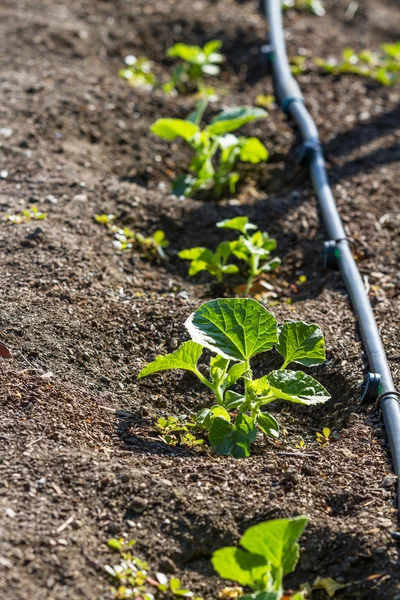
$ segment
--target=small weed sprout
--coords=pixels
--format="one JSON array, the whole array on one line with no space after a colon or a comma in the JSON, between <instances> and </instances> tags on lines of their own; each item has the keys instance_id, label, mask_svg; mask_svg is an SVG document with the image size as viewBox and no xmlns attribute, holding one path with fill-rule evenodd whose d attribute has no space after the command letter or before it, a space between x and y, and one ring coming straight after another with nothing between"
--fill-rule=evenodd
<instances>
[{"instance_id":1,"label":"small weed sprout","mask_svg":"<svg viewBox=\"0 0 400 600\"><path fill-rule=\"evenodd\" d=\"M322 445L323 446L328 446L331 440L331 432L330 428L326 427L322 429L322 433L320 432L316 432L316 441Z\"/></svg>"},{"instance_id":2,"label":"small weed sprout","mask_svg":"<svg viewBox=\"0 0 400 600\"><path fill-rule=\"evenodd\" d=\"M248 295L251 290L254 280L262 274L273 271L279 266L281 261L278 257L270 258L271 252L276 249L276 240L269 237L268 233L257 230L257 226L249 222L247 216L240 216L231 219L227 219L217 223L217 227L238 231L241 235L235 240L230 242L224 241L217 246L215 253L205 247L198 247L182 250L179 254L180 259L190 260L189 275L193 276L204 270L215 276L218 282L223 282L223 276L239 273L238 265L227 262L232 255L246 264L248 276L244 295Z\"/></svg>"},{"instance_id":3,"label":"small weed sprout","mask_svg":"<svg viewBox=\"0 0 400 600\"><path fill-rule=\"evenodd\" d=\"M335 59L323 60L319 58L315 59L315 63L326 72L338 75L345 73L350 73L364 77L368 77L385 86L394 84L400 82L400 42L390 44L381 44L381 52L373 52L366 50L356 53L352 48L346 48L342 54L342 62Z\"/></svg>"},{"instance_id":4,"label":"small weed sprout","mask_svg":"<svg viewBox=\"0 0 400 600\"><path fill-rule=\"evenodd\" d=\"M238 600L280 600L284 597L283 582L283 577L294 571L299 558L300 550L298 541L308 522L307 517L301 516L289 519L282 519L263 522L248 528L240 540L238 547L224 547L214 552L211 561L215 570L222 578L231 580L251 590L252 594L246 593L238 595ZM291 596L291 600L304 600L304 596L301 591Z\"/></svg>"},{"instance_id":5,"label":"small weed sprout","mask_svg":"<svg viewBox=\"0 0 400 600\"><path fill-rule=\"evenodd\" d=\"M166 599L172 596L177 598L182 596L196 600L204 600L194 595L190 590L182 588L180 580L174 577L169 580L164 573L157 573L153 576L149 574L149 567L147 562L133 555L131 551L136 542L135 540L128 541L123 538L118 539L112 538L107 543L108 547L119 554L119 563L113 566L107 565L104 568L111 579L113 584L111 591L114 595L115 600L141 599L142 600L154 600L155 596Z\"/></svg>"},{"instance_id":6,"label":"small weed sprout","mask_svg":"<svg viewBox=\"0 0 400 600\"><path fill-rule=\"evenodd\" d=\"M162 230L156 230L153 235L148 237L144 236L140 233L136 233L127 227L121 228L113 224L116 218L113 214L101 214L94 217L97 223L104 224L114 235L113 246L118 250L124 251L136 246L141 248L144 258L151 260L158 258L164 261L169 260L164 250L169 244Z\"/></svg>"},{"instance_id":7,"label":"small weed sprout","mask_svg":"<svg viewBox=\"0 0 400 600\"><path fill-rule=\"evenodd\" d=\"M173 193L179 197L187 197L192 196L200 190L207 190L212 188L216 197L221 197L226 190L233 194L240 176L235 170L238 162L257 164L268 159L268 151L258 138L237 137L231 133L244 125L258 119L264 118L268 115L264 109L245 106L225 110L212 119L211 123L201 130L200 123L208 102L204 100L199 103L194 111L186 120L165 118L159 119L152 125L151 130L155 135L172 142L179 137L183 138L194 151L194 156L189 168L193 174L185 174L177 178L173 184Z\"/></svg>"},{"instance_id":8,"label":"small weed sprout","mask_svg":"<svg viewBox=\"0 0 400 600\"><path fill-rule=\"evenodd\" d=\"M204 440L198 438L191 432L197 428L196 421L192 421L187 418L185 414L178 417L173 416L161 417L158 420L155 428L156 432L160 434L161 439L168 444L173 446L180 445L191 447L199 446L204 444Z\"/></svg>"},{"instance_id":9,"label":"small weed sprout","mask_svg":"<svg viewBox=\"0 0 400 600\"><path fill-rule=\"evenodd\" d=\"M318 365L325 360L325 350L323 334L318 325L301 322L286 322L280 327L272 314L255 300L247 298L243 299L218 299L203 304L184 323L192 338L171 354L159 356L140 371L139 379L161 371L180 369L191 371L202 383L214 393L216 403L209 408L203 408L197 413L196 422L199 429L208 432L209 441L216 454L246 457L250 455L250 444L255 441L258 429L266 435L275 439L279 437L279 426L277 420L262 408L278 399L310 406L327 401L330 397L326 389L311 376L301 371L286 370L287 365L294 362L306 366ZM284 358L281 368L254 380L250 360L256 355L274 348ZM198 362L205 347L215 355L210 360L208 378L199 370ZM231 389L240 379L243 383L242 390Z\"/></svg>"},{"instance_id":10,"label":"small weed sprout","mask_svg":"<svg viewBox=\"0 0 400 600\"><path fill-rule=\"evenodd\" d=\"M163 87L164 92L169 93L173 92L184 93L192 91L194 86L199 93L208 96L212 96L215 91L211 88L204 87L204 76L217 76L220 72L220 65L224 60L224 56L219 52L223 43L219 40L212 40L201 47L193 45L187 45L183 43L178 43L167 50L167 57L181 59L183 62L177 65L172 71L170 79Z\"/></svg>"},{"instance_id":11,"label":"small weed sprout","mask_svg":"<svg viewBox=\"0 0 400 600\"><path fill-rule=\"evenodd\" d=\"M138 58L133 55L125 56L125 62L127 66L119 71L119 76L126 80L134 87L141 87L148 90L152 89L156 83L155 75L152 73L153 63L145 57L140 57Z\"/></svg>"},{"instance_id":12,"label":"small weed sprout","mask_svg":"<svg viewBox=\"0 0 400 600\"><path fill-rule=\"evenodd\" d=\"M26 223L32 220L43 220L47 218L47 213L40 212L38 208L34 205L28 209L24 209L21 213L13 214L6 214L3 219L12 223L13 224L17 224Z\"/></svg>"},{"instance_id":13,"label":"small weed sprout","mask_svg":"<svg viewBox=\"0 0 400 600\"><path fill-rule=\"evenodd\" d=\"M303 11L308 12L320 17L325 15L325 11L324 2L321 0L282 0L282 6L284 10L291 9L293 8L298 11Z\"/></svg>"}]
</instances>

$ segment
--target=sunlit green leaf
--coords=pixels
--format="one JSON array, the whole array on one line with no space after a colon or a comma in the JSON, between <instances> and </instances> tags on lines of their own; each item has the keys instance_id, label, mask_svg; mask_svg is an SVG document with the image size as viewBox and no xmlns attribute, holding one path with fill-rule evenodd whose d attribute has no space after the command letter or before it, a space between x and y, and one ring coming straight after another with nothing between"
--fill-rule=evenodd
<instances>
[{"instance_id":1,"label":"sunlit green leaf","mask_svg":"<svg viewBox=\"0 0 400 600\"><path fill-rule=\"evenodd\" d=\"M170 354L159 356L140 371L138 378L143 378L153 373L173 369L181 369L196 372L197 364L203 349L201 345L192 341L184 343L181 347L174 352Z\"/></svg>"},{"instance_id":2,"label":"sunlit green leaf","mask_svg":"<svg viewBox=\"0 0 400 600\"><path fill-rule=\"evenodd\" d=\"M276 349L284 359L284 366L292 362L296 362L306 366L310 366L320 364L326 360L324 338L322 331L318 325L301 322L288 321L280 328L279 339Z\"/></svg>"},{"instance_id":3,"label":"sunlit green leaf","mask_svg":"<svg viewBox=\"0 0 400 600\"><path fill-rule=\"evenodd\" d=\"M259 303L252 299L238 299L218 299L205 303L188 318L185 324L193 340L221 355L235 360L244 361L259 353L271 349L277 340L277 323L272 314Z\"/></svg>"},{"instance_id":4,"label":"sunlit green leaf","mask_svg":"<svg viewBox=\"0 0 400 600\"><path fill-rule=\"evenodd\" d=\"M326 389L317 381L312 377L301 371L280 370L272 372L265 377L270 387L271 392L278 398L292 402L309 405L326 402L331 397Z\"/></svg>"}]
</instances>

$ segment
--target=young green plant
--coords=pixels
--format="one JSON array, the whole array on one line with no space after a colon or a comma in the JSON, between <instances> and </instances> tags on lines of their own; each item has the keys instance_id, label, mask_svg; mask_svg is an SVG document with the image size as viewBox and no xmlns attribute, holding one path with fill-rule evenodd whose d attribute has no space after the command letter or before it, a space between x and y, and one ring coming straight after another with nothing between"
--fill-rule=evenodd
<instances>
[{"instance_id":1,"label":"young green plant","mask_svg":"<svg viewBox=\"0 0 400 600\"><path fill-rule=\"evenodd\" d=\"M318 325L289 321L279 327L275 317L263 306L252 298L237 299L217 299L203 304L186 320L185 325L192 339L170 354L158 357L139 372L139 379L161 371L176 369L191 371L215 396L215 403L209 408L199 410L196 420L198 427L208 432L209 441L216 454L249 457L251 443L255 441L258 428L263 434L276 439L279 435L279 426L275 417L265 411L265 406L279 399L310 406L327 401L330 397L326 389L311 376L299 370L287 370L289 363L298 363L305 366L317 365L325 361L325 349L323 335ZM250 359L260 353L272 350L274 346L283 359L282 367L254 380ZM212 352L207 376L201 372L198 363L205 347ZM242 383L242 389L232 389L240 379Z\"/></svg>"},{"instance_id":2,"label":"young green plant","mask_svg":"<svg viewBox=\"0 0 400 600\"><path fill-rule=\"evenodd\" d=\"M203 247L198 247L182 250L179 254L180 259L190 260L189 275L193 276L204 270L215 276L218 282L223 282L223 276L239 273L239 269L237 265L227 262L232 255L247 265L247 281L244 295L249 295L254 279L265 273L274 271L280 264L281 260L277 257L270 259L271 252L276 249L276 240L269 237L268 233L257 230L257 226L249 222L248 216L240 216L231 219L227 219L217 223L217 228L239 231L241 235L237 239L230 242L224 241L219 244L215 252Z\"/></svg>"},{"instance_id":3,"label":"young green plant","mask_svg":"<svg viewBox=\"0 0 400 600\"><path fill-rule=\"evenodd\" d=\"M164 261L168 259L163 248L169 247L169 243L166 238L163 230L156 230L153 235L146 237L140 233L136 233L127 227L121 228L113 224L116 218L113 214L103 214L94 216L97 223L104 224L114 235L113 245L116 249L124 251L131 248L136 245L140 247L145 258L151 260L157 257Z\"/></svg>"},{"instance_id":4,"label":"young green plant","mask_svg":"<svg viewBox=\"0 0 400 600\"><path fill-rule=\"evenodd\" d=\"M155 597L168 599L182 597L190 598L193 600L204 600L200 597L196 597L189 589L182 588L180 580L175 577L169 579L164 573L158 572L153 575L149 574L149 566L147 562L132 554L132 549L137 542L134 540L129 541L123 538L112 538L107 542L108 547L119 554L119 560L118 564L111 566L106 564L104 568L111 580L113 585L111 589L115 600L155 600Z\"/></svg>"},{"instance_id":5,"label":"young green plant","mask_svg":"<svg viewBox=\"0 0 400 600\"><path fill-rule=\"evenodd\" d=\"M13 224L18 224L30 222L32 220L43 220L47 218L47 213L41 212L34 204L31 208L25 209L20 213L14 214L5 214L4 220L11 222Z\"/></svg>"},{"instance_id":6,"label":"young green plant","mask_svg":"<svg viewBox=\"0 0 400 600\"><path fill-rule=\"evenodd\" d=\"M251 592L239 596L238 600L280 600L283 596L283 577L294 571L299 558L300 550L298 541L308 522L306 517L301 516L287 519L281 519L263 522L248 528L240 540L240 546L225 547L214 552L211 561L214 568L222 578L234 581L245 587L250 588ZM304 600L304 595L300 592L291 596L291 600Z\"/></svg>"},{"instance_id":7,"label":"young green plant","mask_svg":"<svg viewBox=\"0 0 400 600\"><path fill-rule=\"evenodd\" d=\"M381 44L381 52L373 52L366 50L356 53L352 48L346 48L342 54L342 60L332 59L327 60L315 59L316 65L320 67L326 72L336 75L347 73L358 75L364 77L368 77L385 86L394 84L400 82L400 42L390 44Z\"/></svg>"},{"instance_id":8,"label":"young green plant","mask_svg":"<svg viewBox=\"0 0 400 600\"><path fill-rule=\"evenodd\" d=\"M194 45L189 45L182 43L177 43L167 50L167 57L181 59L182 63L178 64L172 71L170 80L163 86L163 90L168 93L175 91L179 93L184 93L196 89L202 94L210 96L214 94L214 89L204 87L204 76L217 76L220 72L220 64L224 61L224 57L219 51L223 43L219 40L212 40L201 47Z\"/></svg>"},{"instance_id":9,"label":"young green plant","mask_svg":"<svg viewBox=\"0 0 400 600\"><path fill-rule=\"evenodd\" d=\"M213 189L214 193L217 198L227 191L233 194L240 176L235 169L239 161L255 164L268 160L268 151L258 138L252 137L237 137L231 133L244 125L258 119L264 118L268 115L264 109L245 106L225 110L214 117L209 125L201 129L200 124L208 102L202 101L197 106L195 110L186 120L165 118L159 119L152 125L151 130L154 134L171 142L180 136L187 142L194 152L194 156L189 168L192 173L182 175L173 182L173 193L179 197L187 197L192 196L200 190Z\"/></svg>"},{"instance_id":10,"label":"young green plant","mask_svg":"<svg viewBox=\"0 0 400 600\"><path fill-rule=\"evenodd\" d=\"M141 87L148 90L152 89L156 83L156 76L152 73L153 63L145 57L137 57L133 55L125 56L125 62L127 66L119 71L119 76L126 80L134 87Z\"/></svg>"}]
</instances>

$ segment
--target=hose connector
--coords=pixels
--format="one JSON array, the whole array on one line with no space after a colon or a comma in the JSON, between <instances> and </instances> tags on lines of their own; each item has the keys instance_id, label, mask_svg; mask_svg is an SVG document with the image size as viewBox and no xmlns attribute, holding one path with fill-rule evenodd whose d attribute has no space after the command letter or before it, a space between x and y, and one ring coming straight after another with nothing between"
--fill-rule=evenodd
<instances>
[{"instance_id":1,"label":"hose connector","mask_svg":"<svg viewBox=\"0 0 400 600\"><path fill-rule=\"evenodd\" d=\"M381 375L378 373L373 373L369 372L365 377L361 385L361 403L367 405L371 404L377 400L379 396L381 380Z\"/></svg>"},{"instance_id":2,"label":"hose connector","mask_svg":"<svg viewBox=\"0 0 400 600\"><path fill-rule=\"evenodd\" d=\"M339 268L338 261L338 257L339 251L335 240L328 240L323 243L322 256L323 265L325 269L334 270L338 270Z\"/></svg>"}]
</instances>

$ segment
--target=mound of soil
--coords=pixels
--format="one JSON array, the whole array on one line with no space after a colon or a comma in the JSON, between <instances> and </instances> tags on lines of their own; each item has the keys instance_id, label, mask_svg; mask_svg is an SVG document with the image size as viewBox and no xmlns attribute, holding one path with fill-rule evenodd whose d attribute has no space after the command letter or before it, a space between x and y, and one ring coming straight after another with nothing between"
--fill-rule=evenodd
<instances>
[{"instance_id":1,"label":"mound of soil","mask_svg":"<svg viewBox=\"0 0 400 600\"><path fill-rule=\"evenodd\" d=\"M190 153L180 144L168 144L149 134L149 126L158 116L185 117L194 105L192 97L168 97L156 88L150 92L133 88L116 76L126 54L144 55L155 62L157 77L166 80L170 66L164 52L174 42L198 43L221 38L226 61L221 72L221 99L207 110L208 117L222 107L254 103L258 94L272 94L272 81L261 61L260 47L268 40L268 28L255 0L106 1L4 0L0 28L4 52L1 78L0 137L1 156L0 214L15 214L34 204L49 215L45 220L19 224L0 223L0 340L11 350L12 358L0 358L1 528L0 597L15 600L111 599L104 565L116 559L106 547L107 538L125 533L138 542L136 551L156 569L169 567L198 595L214 599L224 584L214 575L209 556L220 546L236 543L247 526L271 518L307 514L311 521L302 539L300 564L287 586L329 576L349 584L336 597L351 600L400 598L399 551L391 532L398 527L390 459L380 414L359 404L359 385L366 367L354 317L339 274L323 271L319 256L324 234L306 172L291 160L298 139L278 107L272 107L268 119L245 127L244 132L260 137L271 153L267 164L243 172L244 180L235 199L180 201L170 195L170 179L183 172ZM158 416L187 413L212 401L190 374L175 372L137 381L138 371L156 355L170 351L187 338L182 322L202 301L231 292L214 286L205 274L191 281L177 251L195 245L214 247L221 237L215 221L244 213L277 239L282 268L270 282L275 293L264 298L279 319L302 319L321 324L328 346L328 362L318 369L310 369L333 395L326 405L309 409L281 404L277 409L285 432L278 445L258 440L248 460L215 457L206 450L167 446L153 431ZM399 159L400 87L384 88L353 76L334 78L313 70L298 77L306 99L320 129L335 195L349 235L355 239L357 256L395 376L399 378L400 186L396 164ZM285 18L290 55L338 56L344 47L365 48L397 40L400 23L396 0L365 0L350 19L347 0L327 0L324 18L289 11ZM114 213L120 223L146 235L163 228L170 243L168 264L148 263L139 251L117 252L107 229L93 221L97 213ZM335 435L326 447L316 444L315 433L329 426ZM277 359L260 356L253 365L260 374ZM302 438L306 448L295 448Z\"/></svg>"}]
</instances>

